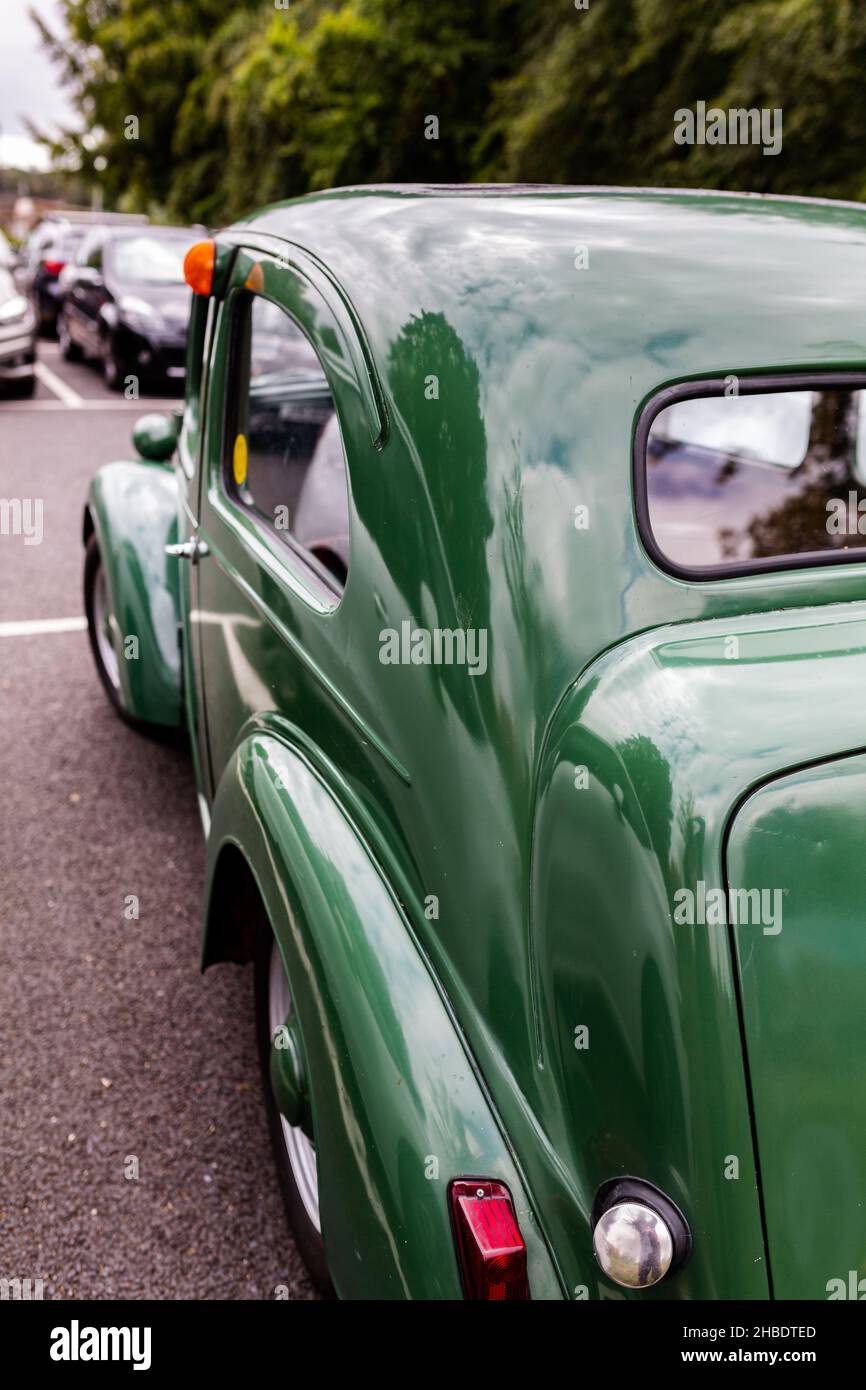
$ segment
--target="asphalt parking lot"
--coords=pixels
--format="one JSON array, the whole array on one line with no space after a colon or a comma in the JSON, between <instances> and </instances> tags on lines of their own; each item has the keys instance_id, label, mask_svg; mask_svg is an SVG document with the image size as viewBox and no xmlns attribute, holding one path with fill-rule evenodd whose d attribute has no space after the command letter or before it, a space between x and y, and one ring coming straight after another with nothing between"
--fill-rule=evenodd
<instances>
[{"instance_id":1,"label":"asphalt parking lot","mask_svg":"<svg viewBox=\"0 0 866 1390\"><path fill-rule=\"evenodd\" d=\"M131 456L130 430L137 415L160 405L152 400L129 402L107 391L95 369L63 363L56 344L41 342L38 389L32 401L0 400L0 498L43 499L42 543L27 545L23 536L0 534L0 1249L0 1279L44 1280L44 1298L264 1299L313 1297L285 1223L269 1146L255 1051L251 971L227 964L199 973L202 837L189 761L183 749L141 738L111 713L93 669L82 618L80 526L88 479L100 462ZM124 915L131 894L139 899L139 920Z\"/></svg>"}]
</instances>

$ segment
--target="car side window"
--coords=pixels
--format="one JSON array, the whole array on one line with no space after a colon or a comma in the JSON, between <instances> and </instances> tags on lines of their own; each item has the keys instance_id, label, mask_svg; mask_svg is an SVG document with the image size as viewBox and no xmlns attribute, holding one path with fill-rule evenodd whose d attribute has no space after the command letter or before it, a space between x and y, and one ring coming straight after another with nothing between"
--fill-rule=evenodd
<instances>
[{"instance_id":1,"label":"car side window","mask_svg":"<svg viewBox=\"0 0 866 1390\"><path fill-rule=\"evenodd\" d=\"M638 433L638 513L649 548L663 566L685 577L709 577L866 557L866 393L860 380L840 383L809 381L790 386L757 387L741 382L738 393L696 394L701 388L689 386L669 392L650 411Z\"/></svg>"},{"instance_id":2,"label":"car side window","mask_svg":"<svg viewBox=\"0 0 866 1390\"><path fill-rule=\"evenodd\" d=\"M267 298L244 292L236 302L230 359L229 408L224 476L229 494L302 555L330 590L340 593L346 581L349 563L349 515L347 471L341 434L328 381L313 345L288 313Z\"/></svg>"},{"instance_id":3,"label":"car side window","mask_svg":"<svg viewBox=\"0 0 866 1390\"><path fill-rule=\"evenodd\" d=\"M88 248L84 264L89 268L101 272L103 265L103 245L101 241L96 241Z\"/></svg>"}]
</instances>

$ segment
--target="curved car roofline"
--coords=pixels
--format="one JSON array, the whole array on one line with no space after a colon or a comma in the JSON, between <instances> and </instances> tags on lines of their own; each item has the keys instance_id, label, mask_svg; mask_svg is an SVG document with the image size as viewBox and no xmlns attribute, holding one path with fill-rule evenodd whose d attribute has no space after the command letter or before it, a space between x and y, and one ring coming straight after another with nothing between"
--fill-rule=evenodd
<instances>
[{"instance_id":1,"label":"curved car roofline","mask_svg":"<svg viewBox=\"0 0 866 1390\"><path fill-rule=\"evenodd\" d=\"M729 217L763 215L793 216L807 225L844 216L850 225L852 214L866 215L866 202L794 195L646 186L517 184L418 184L357 185L320 191L272 203L221 229L216 235L243 237L252 233L295 244L308 244L315 222L295 219L326 217L329 205L342 203L347 219L354 208L358 215L378 202L381 210L432 208L438 201L441 209L476 200L479 216L510 204L525 214L544 216L544 210L565 206L573 199L575 209L584 208L588 217L605 202L616 201L623 207L631 205L637 218L642 207L653 208L660 218L690 208L707 214ZM535 199L535 208L526 207Z\"/></svg>"},{"instance_id":2,"label":"curved car roofline","mask_svg":"<svg viewBox=\"0 0 866 1390\"><path fill-rule=\"evenodd\" d=\"M273 202L230 225L235 226L248 225L263 215L283 207L350 195L362 198L385 195L412 198L491 197L573 196L582 197L601 196L706 199L729 199L751 203L783 203L845 208L866 212L866 201L839 199L811 195L768 193L742 190L643 185L496 183L382 183L380 184L339 186Z\"/></svg>"}]
</instances>

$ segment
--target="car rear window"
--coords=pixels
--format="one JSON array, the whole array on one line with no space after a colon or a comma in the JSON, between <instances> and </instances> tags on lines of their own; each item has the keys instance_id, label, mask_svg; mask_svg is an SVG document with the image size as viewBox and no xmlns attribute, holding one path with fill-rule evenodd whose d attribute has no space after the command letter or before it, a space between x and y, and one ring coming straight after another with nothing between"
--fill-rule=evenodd
<instances>
[{"instance_id":1,"label":"car rear window","mask_svg":"<svg viewBox=\"0 0 866 1390\"><path fill-rule=\"evenodd\" d=\"M729 379L724 382L690 384L663 392L644 411L636 434L636 493L638 518L646 545L661 567L687 577L716 577L801 564L866 559L866 377L849 377L815 381L796 378L782 384Z\"/></svg>"}]
</instances>

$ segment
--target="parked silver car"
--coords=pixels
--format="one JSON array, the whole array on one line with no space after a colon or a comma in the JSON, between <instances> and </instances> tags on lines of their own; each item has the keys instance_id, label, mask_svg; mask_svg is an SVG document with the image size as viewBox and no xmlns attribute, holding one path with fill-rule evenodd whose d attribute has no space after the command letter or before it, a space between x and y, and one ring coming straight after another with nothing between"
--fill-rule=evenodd
<instances>
[{"instance_id":1,"label":"parked silver car","mask_svg":"<svg viewBox=\"0 0 866 1390\"><path fill-rule=\"evenodd\" d=\"M0 265L0 388L25 396L31 395L35 385L35 371L37 328L37 317L31 302L17 287L9 270Z\"/></svg>"}]
</instances>

